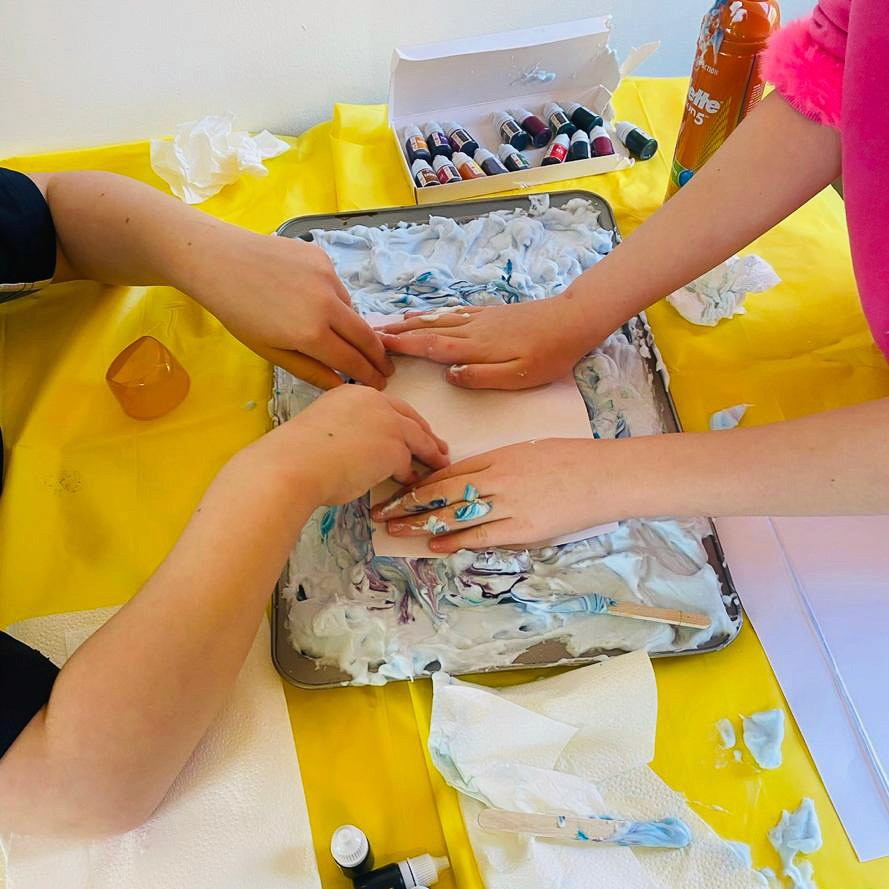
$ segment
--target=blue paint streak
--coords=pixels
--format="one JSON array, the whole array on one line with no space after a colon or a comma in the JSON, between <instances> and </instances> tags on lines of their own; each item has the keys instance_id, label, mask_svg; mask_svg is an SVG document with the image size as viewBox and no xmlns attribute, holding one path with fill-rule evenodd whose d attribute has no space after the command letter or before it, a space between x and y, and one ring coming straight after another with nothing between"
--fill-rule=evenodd
<instances>
[{"instance_id":1,"label":"blue paint streak","mask_svg":"<svg viewBox=\"0 0 889 889\"><path fill-rule=\"evenodd\" d=\"M566 816L560 814L557 818L557 824L560 828L566 826Z\"/></svg>"},{"instance_id":2,"label":"blue paint streak","mask_svg":"<svg viewBox=\"0 0 889 889\"><path fill-rule=\"evenodd\" d=\"M515 593L511 593L513 600L531 614L565 614L578 613L601 614L606 613L609 607L616 604L616 600L599 594L591 594L583 596L552 600L545 600L525 598Z\"/></svg>"},{"instance_id":3,"label":"blue paint streak","mask_svg":"<svg viewBox=\"0 0 889 889\"><path fill-rule=\"evenodd\" d=\"M586 841L590 839L583 831L578 829L576 836L576 839Z\"/></svg>"},{"instance_id":4,"label":"blue paint streak","mask_svg":"<svg viewBox=\"0 0 889 889\"><path fill-rule=\"evenodd\" d=\"M687 825L681 820L673 817L669 817L658 821L633 822L613 837L612 842L622 846L637 846L667 848L683 848L689 845L692 841L691 833Z\"/></svg>"},{"instance_id":5,"label":"blue paint streak","mask_svg":"<svg viewBox=\"0 0 889 889\"><path fill-rule=\"evenodd\" d=\"M486 501L477 500L472 502L464 504L456 509L454 514L457 521L469 521L474 519L483 517L490 512L492 508L492 504Z\"/></svg>"},{"instance_id":6,"label":"blue paint streak","mask_svg":"<svg viewBox=\"0 0 889 889\"><path fill-rule=\"evenodd\" d=\"M470 502L477 500L479 496L477 489L470 483L468 483L465 488L463 498L465 501Z\"/></svg>"},{"instance_id":7,"label":"blue paint streak","mask_svg":"<svg viewBox=\"0 0 889 889\"><path fill-rule=\"evenodd\" d=\"M322 542L326 542L327 538L335 526L337 509L336 505L327 508L320 522L320 533Z\"/></svg>"}]
</instances>

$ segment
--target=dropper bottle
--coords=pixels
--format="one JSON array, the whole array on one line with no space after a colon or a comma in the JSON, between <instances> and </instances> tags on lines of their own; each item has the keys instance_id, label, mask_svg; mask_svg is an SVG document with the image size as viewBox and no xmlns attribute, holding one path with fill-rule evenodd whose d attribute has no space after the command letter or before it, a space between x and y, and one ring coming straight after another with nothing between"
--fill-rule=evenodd
<instances>
[{"instance_id":1,"label":"dropper bottle","mask_svg":"<svg viewBox=\"0 0 889 889\"><path fill-rule=\"evenodd\" d=\"M434 857L428 854L423 854L403 861L387 865L368 872L354 879L354 889L414 889L431 886L437 882L440 874L450 866L448 857Z\"/></svg>"}]
</instances>

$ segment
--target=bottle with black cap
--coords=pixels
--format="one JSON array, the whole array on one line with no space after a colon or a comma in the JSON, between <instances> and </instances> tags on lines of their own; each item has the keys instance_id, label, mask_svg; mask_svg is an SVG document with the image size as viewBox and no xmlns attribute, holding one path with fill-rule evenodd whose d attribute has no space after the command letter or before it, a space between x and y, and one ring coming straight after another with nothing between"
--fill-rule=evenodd
<instances>
[{"instance_id":1,"label":"bottle with black cap","mask_svg":"<svg viewBox=\"0 0 889 889\"><path fill-rule=\"evenodd\" d=\"M626 121L620 121L615 124L615 131L618 138L632 155L640 160L647 160L654 156L658 147L658 143L652 136L634 124Z\"/></svg>"},{"instance_id":2,"label":"bottle with black cap","mask_svg":"<svg viewBox=\"0 0 889 889\"><path fill-rule=\"evenodd\" d=\"M437 882L440 874L451 865L446 857L434 857L428 854L423 854L367 872L354 879L354 889L420 889L431 886Z\"/></svg>"},{"instance_id":3,"label":"bottle with black cap","mask_svg":"<svg viewBox=\"0 0 889 889\"><path fill-rule=\"evenodd\" d=\"M345 876L353 880L372 869L374 862L374 856L366 834L359 828L350 824L346 824L337 828L332 836L330 846L331 855Z\"/></svg>"}]
</instances>

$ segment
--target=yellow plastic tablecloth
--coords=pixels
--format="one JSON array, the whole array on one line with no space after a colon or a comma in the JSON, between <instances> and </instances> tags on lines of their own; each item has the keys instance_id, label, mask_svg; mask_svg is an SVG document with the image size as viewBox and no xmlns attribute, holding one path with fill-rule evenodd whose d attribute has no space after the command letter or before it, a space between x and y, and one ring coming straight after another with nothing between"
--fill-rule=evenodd
<instances>
[{"instance_id":1,"label":"yellow plastic tablecloth","mask_svg":"<svg viewBox=\"0 0 889 889\"><path fill-rule=\"evenodd\" d=\"M132 596L173 544L203 489L227 457L266 429L270 370L190 299L168 288L114 288L76 282L0 307L0 421L7 440L8 474L0 505L0 626L35 615L112 605ZM841 199L828 190L751 247L773 264L784 282L774 290L747 298L749 313L713 329L692 327L663 303L650 312L684 426L705 429L711 412L743 401L752 404L744 424L773 421L889 394L889 368L873 344L858 305L851 268ZM438 885L474 889L481 886L452 793L429 766L423 753L431 687L423 682L323 691L286 690L324 887L348 887L325 851L333 827L348 820L368 831L380 862L426 851L450 854L455 868ZM833 889L887 889L889 859L859 865L794 723L789 720L784 765L774 772L757 772L747 759L717 770L716 718L786 704L750 625L723 653L655 662L660 701L655 769L724 837L752 843L755 865L779 867L765 836L784 808L795 808L803 795L814 798L824 830L824 850L812 857L819 885ZM293 149L268 163L267 179L244 178L201 206L208 213L266 233L296 215L411 203L411 195L385 126L384 107L338 105L332 119L293 141ZM661 203L686 81L632 78L622 85L615 100L619 116L636 122L659 138L662 147L655 159L626 171L559 184L596 191L610 200L625 235ZM138 336L151 333L164 341L192 375L192 389L184 405L163 419L141 424L124 416L103 381L112 357ZM145 142L3 161L23 171L93 168L119 172L166 189L150 169ZM529 680L524 674L485 679L495 684Z\"/></svg>"}]
</instances>

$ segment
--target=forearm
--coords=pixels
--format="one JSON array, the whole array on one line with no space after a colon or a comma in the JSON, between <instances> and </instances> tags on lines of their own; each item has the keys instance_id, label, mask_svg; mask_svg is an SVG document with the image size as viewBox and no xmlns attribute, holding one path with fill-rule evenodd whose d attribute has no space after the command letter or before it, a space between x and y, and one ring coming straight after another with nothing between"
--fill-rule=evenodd
<instances>
[{"instance_id":1,"label":"forearm","mask_svg":"<svg viewBox=\"0 0 889 889\"><path fill-rule=\"evenodd\" d=\"M196 272L201 260L225 250L233 236L248 236L245 232L171 198L149 186L126 177L104 172L73 171L33 176L45 194L52 214L61 253L57 280L84 278L110 284L131 285L171 285L193 294Z\"/></svg>"},{"instance_id":2,"label":"forearm","mask_svg":"<svg viewBox=\"0 0 889 889\"><path fill-rule=\"evenodd\" d=\"M889 513L889 399L883 399L784 422L756 427L726 431L658 436L608 443L610 447L623 449L617 465L645 478L645 484L633 486L634 500L626 506L632 514L649 516L670 515L688 516L876 514Z\"/></svg>"},{"instance_id":3,"label":"forearm","mask_svg":"<svg viewBox=\"0 0 889 889\"><path fill-rule=\"evenodd\" d=\"M156 807L222 705L253 642L259 621L292 543L317 500L313 481L303 474L275 472L257 445L235 457L211 485L179 542L140 593L75 653L60 673L45 711L32 721L0 763L3 827L22 832L118 832L142 822Z\"/></svg>"},{"instance_id":4,"label":"forearm","mask_svg":"<svg viewBox=\"0 0 889 889\"><path fill-rule=\"evenodd\" d=\"M605 259L578 279L566 295L581 300L592 331L613 330L633 315L717 265L789 215L839 175L841 160L839 133L812 121L793 110L779 94L772 93L749 115L695 176Z\"/></svg>"}]
</instances>

